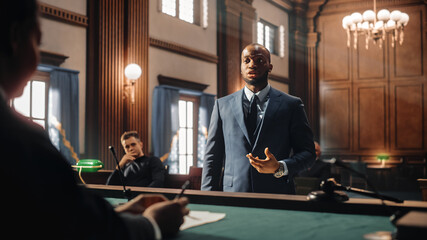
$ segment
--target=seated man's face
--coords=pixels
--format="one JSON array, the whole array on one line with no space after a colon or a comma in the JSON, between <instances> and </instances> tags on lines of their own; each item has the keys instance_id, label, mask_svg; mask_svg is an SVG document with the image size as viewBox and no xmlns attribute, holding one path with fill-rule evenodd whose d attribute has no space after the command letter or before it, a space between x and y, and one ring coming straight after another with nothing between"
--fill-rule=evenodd
<instances>
[{"instance_id":1,"label":"seated man's face","mask_svg":"<svg viewBox=\"0 0 427 240\"><path fill-rule=\"evenodd\" d=\"M122 140L122 144L126 154L129 154L135 158L143 156L143 150L142 152L143 145L142 147L142 142L134 137L131 137L127 139L123 141Z\"/></svg>"}]
</instances>

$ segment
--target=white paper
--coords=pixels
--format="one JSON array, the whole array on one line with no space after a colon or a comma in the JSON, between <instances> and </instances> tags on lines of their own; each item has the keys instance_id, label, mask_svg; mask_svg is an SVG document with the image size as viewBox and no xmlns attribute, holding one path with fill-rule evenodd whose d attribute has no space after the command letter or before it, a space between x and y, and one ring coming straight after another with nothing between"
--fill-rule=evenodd
<instances>
[{"instance_id":1,"label":"white paper","mask_svg":"<svg viewBox=\"0 0 427 240\"><path fill-rule=\"evenodd\" d=\"M227 215L224 213L214 213L207 211L191 211L188 215L184 217L184 223L181 225L180 230L184 230L193 227L203 225L207 223L210 223L218 221L224 218Z\"/></svg>"}]
</instances>

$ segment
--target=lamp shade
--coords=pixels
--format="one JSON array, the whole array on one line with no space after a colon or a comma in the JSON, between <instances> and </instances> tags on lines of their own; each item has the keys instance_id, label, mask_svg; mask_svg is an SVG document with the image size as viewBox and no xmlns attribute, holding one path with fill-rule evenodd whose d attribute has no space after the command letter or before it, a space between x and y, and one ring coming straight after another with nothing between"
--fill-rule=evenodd
<instances>
[{"instance_id":1,"label":"lamp shade","mask_svg":"<svg viewBox=\"0 0 427 240\"><path fill-rule=\"evenodd\" d=\"M375 18L375 12L371 10L366 10L363 14L363 20L366 21L370 22L374 22Z\"/></svg>"},{"instance_id":2,"label":"lamp shade","mask_svg":"<svg viewBox=\"0 0 427 240\"><path fill-rule=\"evenodd\" d=\"M356 12L351 14L351 18L353 22L353 23L358 24L356 23L361 23L363 18L362 19L362 15L360 13Z\"/></svg>"},{"instance_id":3,"label":"lamp shade","mask_svg":"<svg viewBox=\"0 0 427 240\"><path fill-rule=\"evenodd\" d=\"M395 28L396 24L396 22L390 19L387 23L386 26L386 28L391 29Z\"/></svg>"},{"instance_id":4,"label":"lamp shade","mask_svg":"<svg viewBox=\"0 0 427 240\"><path fill-rule=\"evenodd\" d=\"M403 25L404 26L406 26L409 20L409 15L405 13L403 13L402 12L401 17L399 21L399 23Z\"/></svg>"},{"instance_id":5,"label":"lamp shade","mask_svg":"<svg viewBox=\"0 0 427 240\"><path fill-rule=\"evenodd\" d=\"M386 154L378 154L377 157L378 160L385 161L389 159L389 156Z\"/></svg>"},{"instance_id":6,"label":"lamp shade","mask_svg":"<svg viewBox=\"0 0 427 240\"><path fill-rule=\"evenodd\" d=\"M141 76L142 72L142 70L139 65L135 64L136 63L132 63L128 65L127 65L125 69L125 76L129 79L137 79Z\"/></svg>"},{"instance_id":7,"label":"lamp shade","mask_svg":"<svg viewBox=\"0 0 427 240\"><path fill-rule=\"evenodd\" d=\"M386 22L387 21L390 19L390 12L388 10L384 9L383 9L379 11L377 15L378 19L378 20Z\"/></svg>"},{"instance_id":8,"label":"lamp shade","mask_svg":"<svg viewBox=\"0 0 427 240\"><path fill-rule=\"evenodd\" d=\"M390 15L390 19L396 22L398 22L401 18L402 14L399 10L395 10L393 11L392 11Z\"/></svg>"},{"instance_id":9,"label":"lamp shade","mask_svg":"<svg viewBox=\"0 0 427 240\"><path fill-rule=\"evenodd\" d=\"M346 16L342 19L342 25L344 29L345 29L349 28L352 24L352 22L353 24L352 19L350 15Z\"/></svg>"}]
</instances>

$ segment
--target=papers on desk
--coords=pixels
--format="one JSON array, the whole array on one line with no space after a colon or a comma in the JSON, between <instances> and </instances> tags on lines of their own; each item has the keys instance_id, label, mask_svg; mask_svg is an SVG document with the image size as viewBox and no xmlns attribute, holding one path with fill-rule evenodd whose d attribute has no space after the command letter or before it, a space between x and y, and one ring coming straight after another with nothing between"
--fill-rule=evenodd
<instances>
[{"instance_id":1,"label":"papers on desk","mask_svg":"<svg viewBox=\"0 0 427 240\"><path fill-rule=\"evenodd\" d=\"M206 224L218 221L224 218L227 215L224 213L214 213L207 211L191 211L188 215L184 217L184 223L181 225L180 230L184 230L189 228Z\"/></svg>"}]
</instances>

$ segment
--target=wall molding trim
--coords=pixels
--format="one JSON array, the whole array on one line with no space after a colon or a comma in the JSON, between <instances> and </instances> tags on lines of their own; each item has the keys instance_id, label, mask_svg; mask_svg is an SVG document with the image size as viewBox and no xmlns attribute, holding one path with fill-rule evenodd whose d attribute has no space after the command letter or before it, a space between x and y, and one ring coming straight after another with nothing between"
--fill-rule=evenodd
<instances>
[{"instance_id":1,"label":"wall molding trim","mask_svg":"<svg viewBox=\"0 0 427 240\"><path fill-rule=\"evenodd\" d=\"M158 48L172 52L177 54L182 55L211 63L213 63L217 64L218 62L218 57L215 55L204 52L191 48L186 47L175 43L162 40L153 38L150 37L150 46Z\"/></svg>"},{"instance_id":2,"label":"wall molding trim","mask_svg":"<svg viewBox=\"0 0 427 240\"><path fill-rule=\"evenodd\" d=\"M158 79L159 85L168 85L183 88L199 91L203 92L209 85L198 83L186 80L179 79L177 78L160 75L158 75Z\"/></svg>"},{"instance_id":3,"label":"wall molding trim","mask_svg":"<svg viewBox=\"0 0 427 240\"><path fill-rule=\"evenodd\" d=\"M66 23L85 27L87 28L88 27L88 23L89 21L87 16L61 8L44 3L40 2L37 4L39 5L39 9L41 16Z\"/></svg>"},{"instance_id":4,"label":"wall molding trim","mask_svg":"<svg viewBox=\"0 0 427 240\"><path fill-rule=\"evenodd\" d=\"M64 63L67 58L69 58L70 57L59 53L43 50L41 49L40 51L41 63L55 66L59 66L63 63Z\"/></svg>"}]
</instances>

